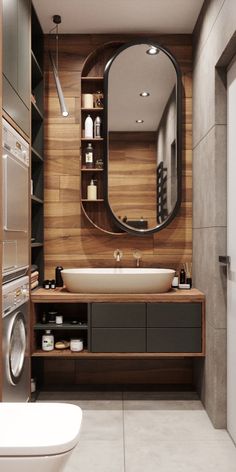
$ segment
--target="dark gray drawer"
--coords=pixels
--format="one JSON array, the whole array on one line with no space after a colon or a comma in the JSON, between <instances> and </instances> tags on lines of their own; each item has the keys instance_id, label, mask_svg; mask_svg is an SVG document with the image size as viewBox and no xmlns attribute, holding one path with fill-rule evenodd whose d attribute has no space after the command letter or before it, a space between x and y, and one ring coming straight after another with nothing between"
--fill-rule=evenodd
<instances>
[{"instance_id":1,"label":"dark gray drawer","mask_svg":"<svg viewBox=\"0 0 236 472\"><path fill-rule=\"evenodd\" d=\"M202 352L201 333L201 328L147 328L147 352L187 352Z\"/></svg>"},{"instance_id":2,"label":"dark gray drawer","mask_svg":"<svg viewBox=\"0 0 236 472\"><path fill-rule=\"evenodd\" d=\"M145 328L92 328L92 352L146 352L146 332Z\"/></svg>"},{"instance_id":3,"label":"dark gray drawer","mask_svg":"<svg viewBox=\"0 0 236 472\"><path fill-rule=\"evenodd\" d=\"M147 303L147 326L152 327L201 327L201 303Z\"/></svg>"},{"instance_id":4,"label":"dark gray drawer","mask_svg":"<svg viewBox=\"0 0 236 472\"><path fill-rule=\"evenodd\" d=\"M92 303L92 315L91 319L92 327L145 327L146 325L146 303Z\"/></svg>"}]
</instances>

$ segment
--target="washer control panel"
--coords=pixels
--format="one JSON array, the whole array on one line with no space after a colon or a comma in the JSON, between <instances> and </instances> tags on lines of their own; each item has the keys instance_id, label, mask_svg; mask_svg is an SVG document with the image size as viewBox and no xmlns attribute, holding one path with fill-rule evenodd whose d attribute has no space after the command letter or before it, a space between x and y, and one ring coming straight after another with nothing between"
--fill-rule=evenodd
<instances>
[{"instance_id":1,"label":"washer control panel","mask_svg":"<svg viewBox=\"0 0 236 472\"><path fill-rule=\"evenodd\" d=\"M3 317L6 316L13 311L29 300L29 276L24 277L20 278L4 285L3 284L2 290L2 294L3 304L2 309Z\"/></svg>"}]
</instances>

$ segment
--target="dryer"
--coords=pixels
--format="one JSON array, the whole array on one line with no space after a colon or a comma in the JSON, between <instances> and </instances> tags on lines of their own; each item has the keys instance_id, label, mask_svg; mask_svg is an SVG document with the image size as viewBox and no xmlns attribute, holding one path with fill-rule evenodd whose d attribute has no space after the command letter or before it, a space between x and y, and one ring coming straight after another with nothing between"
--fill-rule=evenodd
<instances>
[{"instance_id":1,"label":"dryer","mask_svg":"<svg viewBox=\"0 0 236 472\"><path fill-rule=\"evenodd\" d=\"M3 318L3 350L2 381L3 385L2 390L2 400L8 402L23 402L29 400L30 390L30 366L29 343L29 277L25 276L4 285L3 284L2 293L3 304L2 308Z\"/></svg>"},{"instance_id":2,"label":"dryer","mask_svg":"<svg viewBox=\"0 0 236 472\"><path fill-rule=\"evenodd\" d=\"M3 226L3 262L2 266L3 284L12 280L25 275L27 272L29 264L29 145L9 123L3 119L3 136L2 173L3 177L2 194Z\"/></svg>"}]
</instances>

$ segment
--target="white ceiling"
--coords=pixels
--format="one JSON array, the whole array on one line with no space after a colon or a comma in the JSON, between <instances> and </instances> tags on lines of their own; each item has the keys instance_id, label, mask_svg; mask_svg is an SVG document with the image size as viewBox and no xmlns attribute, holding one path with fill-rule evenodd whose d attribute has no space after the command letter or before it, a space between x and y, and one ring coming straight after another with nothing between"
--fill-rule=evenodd
<instances>
[{"instance_id":1,"label":"white ceiling","mask_svg":"<svg viewBox=\"0 0 236 472\"><path fill-rule=\"evenodd\" d=\"M111 33L140 33L175 34L192 33L204 0L33 0L34 5L44 32L48 33L53 26L52 17L55 13L61 15L62 19L62 23L59 30L60 33L96 33L100 34Z\"/></svg>"}]
</instances>

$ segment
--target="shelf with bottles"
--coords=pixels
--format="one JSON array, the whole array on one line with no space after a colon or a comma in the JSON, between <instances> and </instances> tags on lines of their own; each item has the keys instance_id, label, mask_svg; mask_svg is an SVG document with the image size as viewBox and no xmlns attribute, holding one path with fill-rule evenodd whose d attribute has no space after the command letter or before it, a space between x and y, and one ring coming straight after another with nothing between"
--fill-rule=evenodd
<instances>
[{"instance_id":1,"label":"shelf with bottles","mask_svg":"<svg viewBox=\"0 0 236 472\"><path fill-rule=\"evenodd\" d=\"M81 192L81 201L84 202L100 202L104 201L103 179L101 174L95 174L85 173L82 181Z\"/></svg>"},{"instance_id":2,"label":"shelf with bottles","mask_svg":"<svg viewBox=\"0 0 236 472\"><path fill-rule=\"evenodd\" d=\"M81 144L81 171L87 170L91 171L92 170L100 172L104 170L103 147L103 145L101 141L94 140L90 140L82 141ZM83 178L83 176L80 177Z\"/></svg>"},{"instance_id":3,"label":"shelf with bottles","mask_svg":"<svg viewBox=\"0 0 236 472\"><path fill-rule=\"evenodd\" d=\"M103 113L103 87L99 86L98 90L98 83L91 80L88 81L82 81L81 88L81 118L82 134L81 138L90 139L102 139ZM101 81L100 85L103 83Z\"/></svg>"},{"instance_id":4,"label":"shelf with bottles","mask_svg":"<svg viewBox=\"0 0 236 472\"><path fill-rule=\"evenodd\" d=\"M49 356L62 355L62 350L66 355L70 356L78 353L70 351L70 343L71 339L81 339L83 342L83 350L88 348L88 339L89 335L88 328L88 305L85 303L41 303L39 304L34 304L33 309L34 322L33 323L33 339L32 352L33 356L37 353L38 356L45 355ZM42 336L45 334L46 330L50 330L53 337L54 345L54 349L50 351L44 351L42 348ZM61 348L56 348L55 346L57 342L61 342ZM63 323L57 324L56 322L58 316ZM67 347L63 349L63 343L65 343Z\"/></svg>"}]
</instances>

